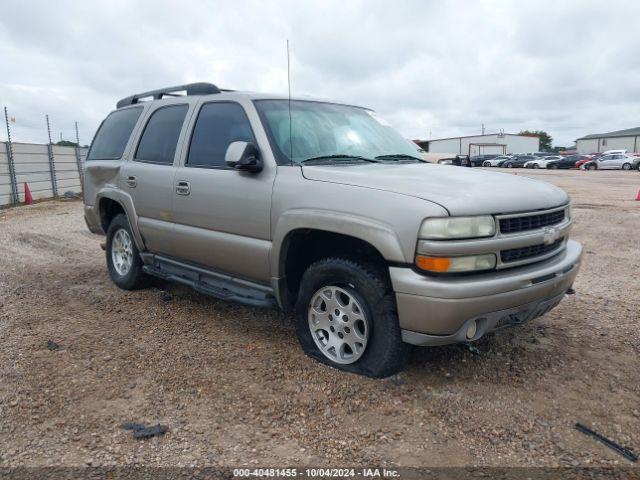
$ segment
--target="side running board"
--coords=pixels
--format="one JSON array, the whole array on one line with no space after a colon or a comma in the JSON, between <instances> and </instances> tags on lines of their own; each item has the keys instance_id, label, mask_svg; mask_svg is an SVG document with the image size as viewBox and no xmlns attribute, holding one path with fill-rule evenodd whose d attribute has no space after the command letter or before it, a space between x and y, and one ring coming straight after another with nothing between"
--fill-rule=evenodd
<instances>
[{"instance_id":1,"label":"side running board","mask_svg":"<svg viewBox=\"0 0 640 480\"><path fill-rule=\"evenodd\" d=\"M144 263L143 271L148 274L159 278L184 284L189 286L201 293L220 299L239 303L247 306L271 308L277 307L277 302L270 287L222 274L199 267L187 264L171 259L156 255L146 253L140 255Z\"/></svg>"}]
</instances>

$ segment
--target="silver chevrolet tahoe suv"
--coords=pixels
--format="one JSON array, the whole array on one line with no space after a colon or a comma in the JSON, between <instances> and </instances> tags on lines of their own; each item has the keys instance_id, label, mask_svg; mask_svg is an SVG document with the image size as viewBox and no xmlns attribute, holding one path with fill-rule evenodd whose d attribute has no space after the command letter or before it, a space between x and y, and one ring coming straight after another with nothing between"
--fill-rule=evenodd
<instances>
[{"instance_id":1,"label":"silver chevrolet tahoe suv","mask_svg":"<svg viewBox=\"0 0 640 480\"><path fill-rule=\"evenodd\" d=\"M371 109L337 103L223 90L205 82L140 93L121 100L99 127L88 154L84 179L85 221L92 232L106 235L106 261L112 281L122 289L141 288L151 276L186 284L202 293L252 306L275 306L295 313L297 336L306 354L336 368L373 377L385 377L401 370L413 345L429 346L473 341L498 328L520 324L545 313L557 305L575 281L582 255L582 245L568 238L572 221L568 194L547 183L513 175L424 163L417 147L396 132Z\"/></svg>"}]
</instances>

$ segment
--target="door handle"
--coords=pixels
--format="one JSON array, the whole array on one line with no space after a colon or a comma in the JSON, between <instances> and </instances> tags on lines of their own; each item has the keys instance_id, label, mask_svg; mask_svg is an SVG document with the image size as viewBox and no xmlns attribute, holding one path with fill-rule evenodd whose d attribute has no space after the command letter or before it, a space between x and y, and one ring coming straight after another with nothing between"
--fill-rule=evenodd
<instances>
[{"instance_id":1,"label":"door handle","mask_svg":"<svg viewBox=\"0 0 640 480\"><path fill-rule=\"evenodd\" d=\"M178 195L185 195L185 196L190 194L190 183L186 181L178 181L175 187L175 190Z\"/></svg>"},{"instance_id":2,"label":"door handle","mask_svg":"<svg viewBox=\"0 0 640 480\"><path fill-rule=\"evenodd\" d=\"M135 188L137 184L137 181L135 176L129 176L126 181L127 185L131 188Z\"/></svg>"}]
</instances>

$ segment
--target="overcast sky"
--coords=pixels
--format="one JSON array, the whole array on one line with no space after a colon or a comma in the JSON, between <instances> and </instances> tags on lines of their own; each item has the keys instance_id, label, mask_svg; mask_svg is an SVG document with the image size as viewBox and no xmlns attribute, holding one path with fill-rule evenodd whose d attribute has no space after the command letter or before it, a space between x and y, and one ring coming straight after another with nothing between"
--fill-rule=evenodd
<instances>
[{"instance_id":1,"label":"overcast sky","mask_svg":"<svg viewBox=\"0 0 640 480\"><path fill-rule=\"evenodd\" d=\"M286 93L286 38L291 42L293 93L313 95L371 107L409 138L427 139L479 133L483 122L487 132L544 129L553 136L555 145L566 145L586 134L640 126L640 1L537 0L533 1L350 1L148 1L54 1L3 0L0 10L0 105L6 105L17 122L12 124L13 141L47 142L44 114L50 114L53 140L74 138L73 121L79 121L81 144L89 143L98 124L119 99L136 92L194 81L208 81L229 89ZM0 140L6 140L5 128L0 129Z\"/></svg>"}]
</instances>

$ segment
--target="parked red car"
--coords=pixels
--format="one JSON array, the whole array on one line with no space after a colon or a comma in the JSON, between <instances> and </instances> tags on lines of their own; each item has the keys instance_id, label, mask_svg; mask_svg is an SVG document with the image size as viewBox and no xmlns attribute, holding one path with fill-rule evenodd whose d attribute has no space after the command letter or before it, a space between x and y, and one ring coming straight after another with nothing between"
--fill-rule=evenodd
<instances>
[{"instance_id":1,"label":"parked red car","mask_svg":"<svg viewBox=\"0 0 640 480\"><path fill-rule=\"evenodd\" d=\"M577 168L581 168L585 163L592 161L595 157L595 155L588 155L583 158L575 163L575 167Z\"/></svg>"}]
</instances>

